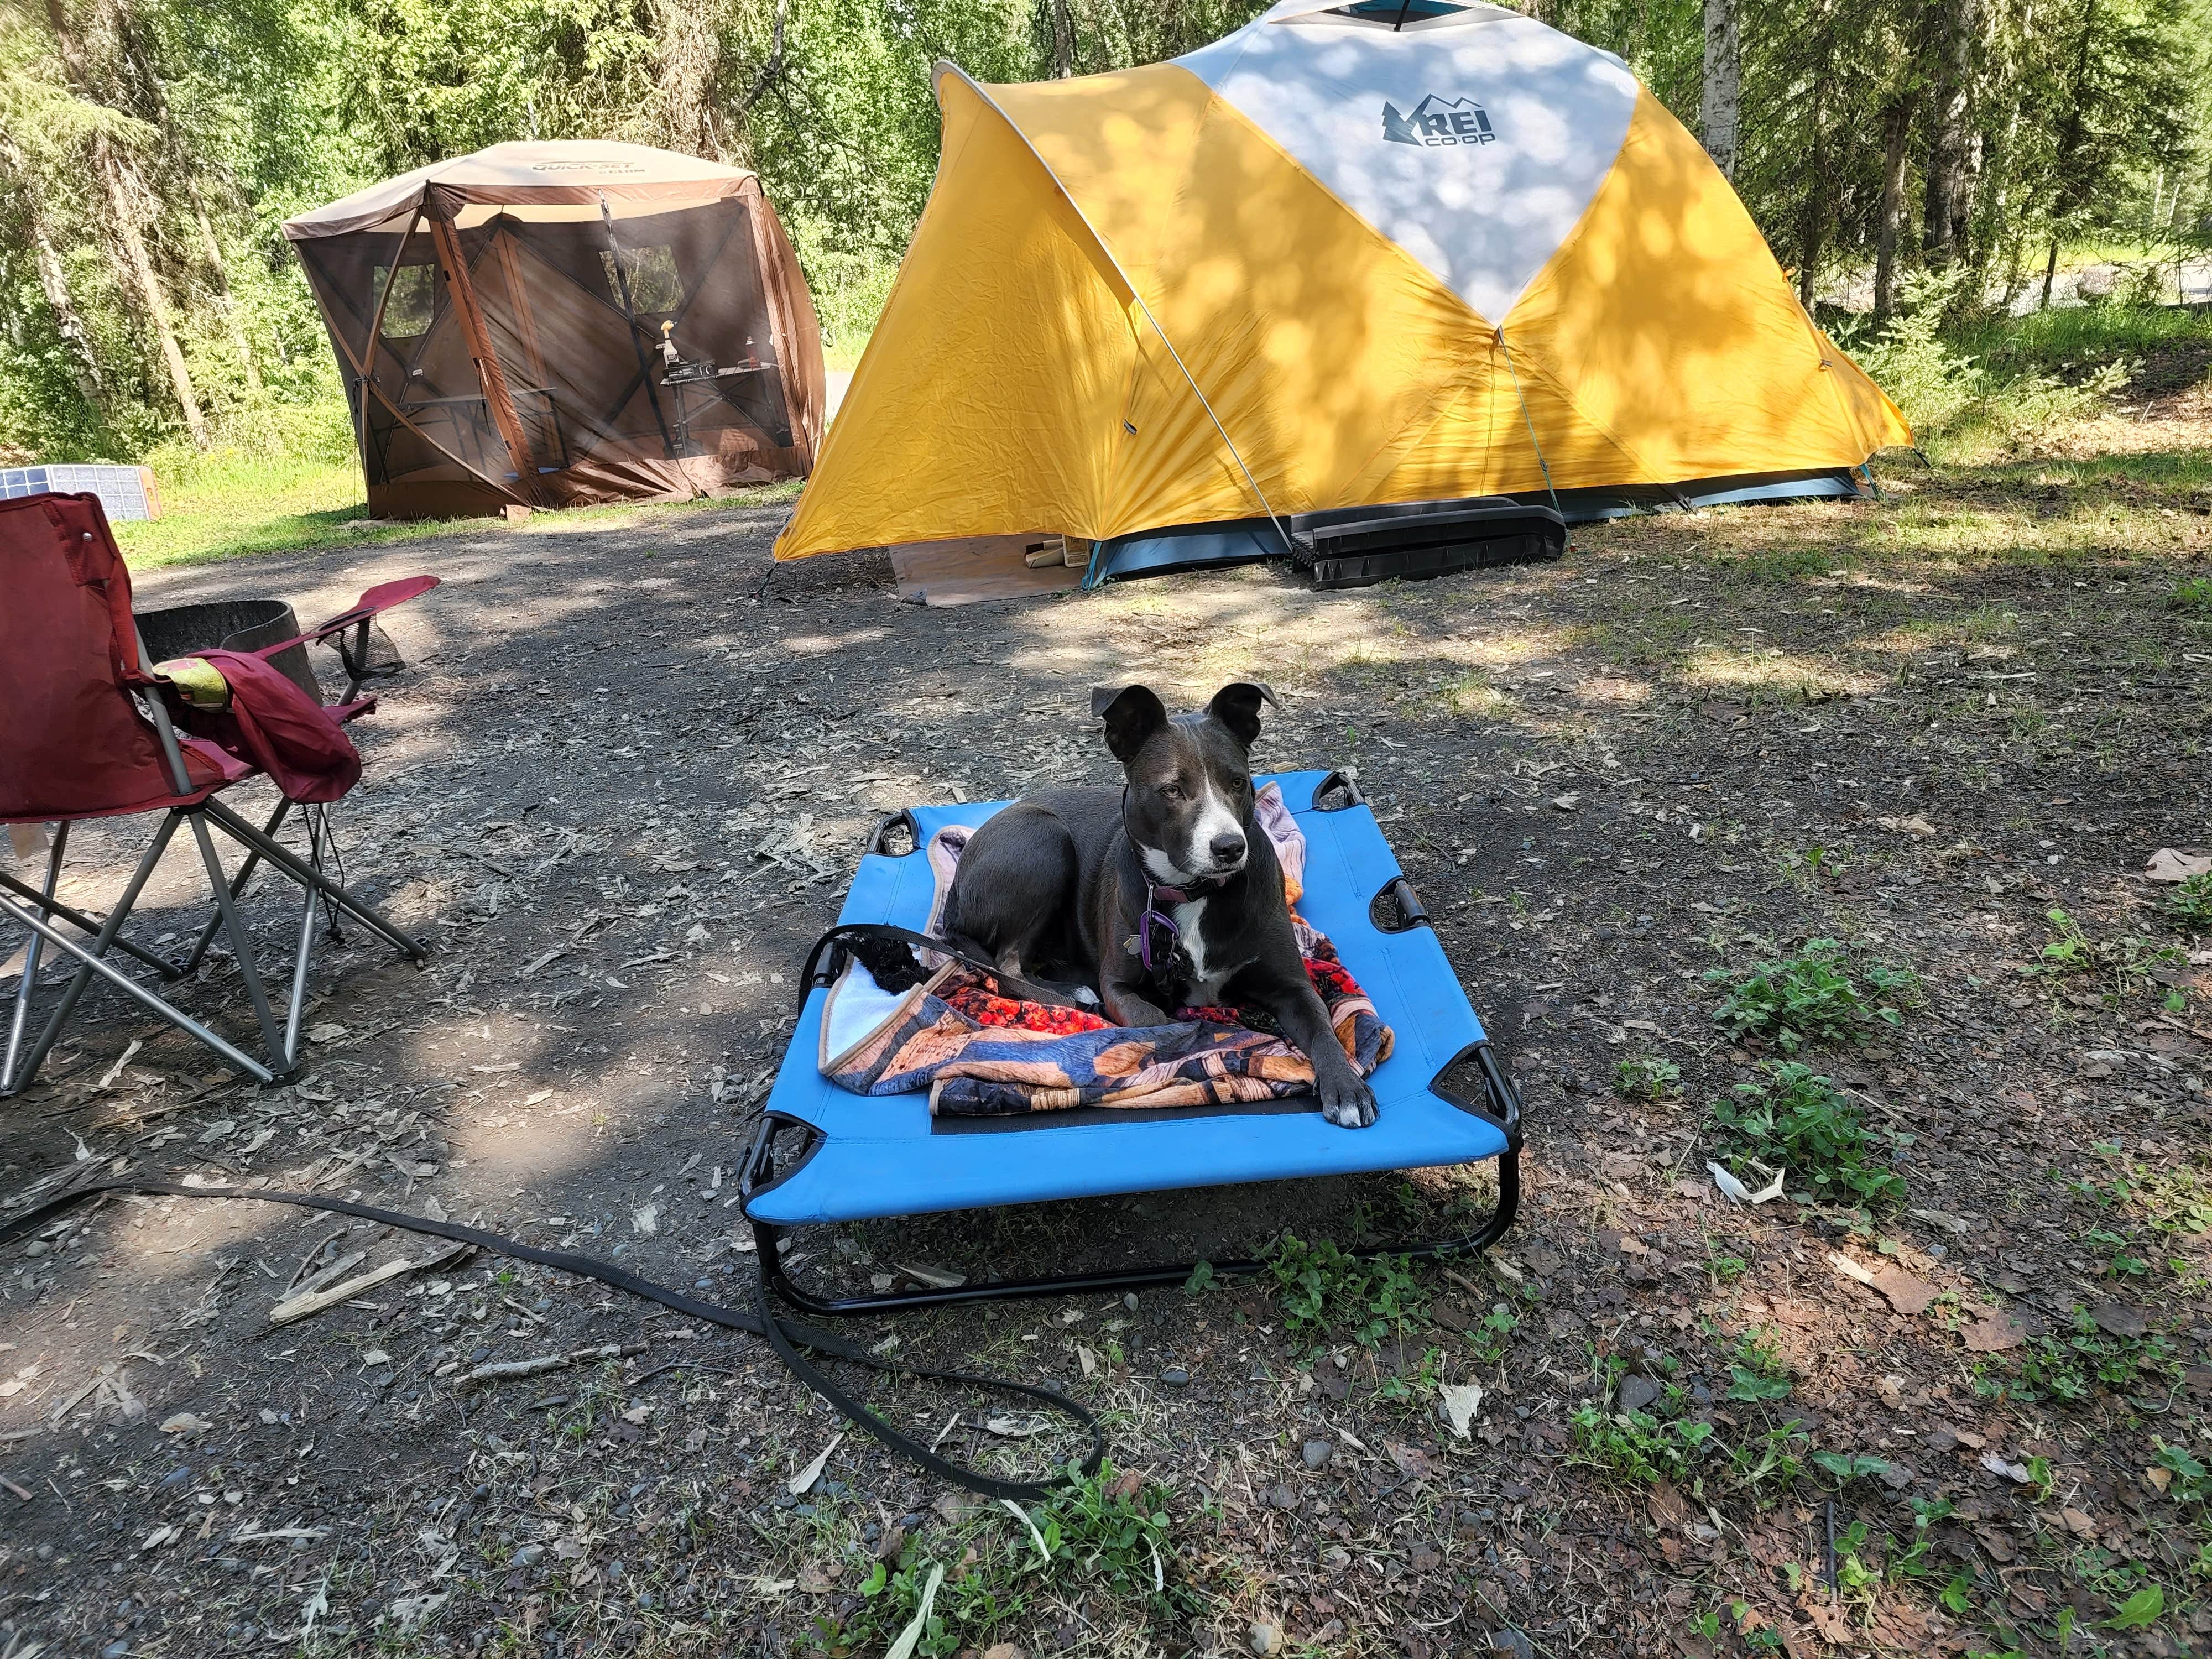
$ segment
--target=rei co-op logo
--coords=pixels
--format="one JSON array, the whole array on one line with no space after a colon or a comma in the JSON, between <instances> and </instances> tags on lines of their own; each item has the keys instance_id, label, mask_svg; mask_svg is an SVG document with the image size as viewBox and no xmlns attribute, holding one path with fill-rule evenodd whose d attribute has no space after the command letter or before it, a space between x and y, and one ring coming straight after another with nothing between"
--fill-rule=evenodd
<instances>
[{"instance_id":1,"label":"rei co-op logo","mask_svg":"<svg viewBox=\"0 0 2212 1659\"><path fill-rule=\"evenodd\" d=\"M1431 92L1405 115L1387 100L1382 110L1382 134L1385 141L1431 148L1475 146L1494 143L1497 138L1486 112L1472 96L1445 100Z\"/></svg>"}]
</instances>

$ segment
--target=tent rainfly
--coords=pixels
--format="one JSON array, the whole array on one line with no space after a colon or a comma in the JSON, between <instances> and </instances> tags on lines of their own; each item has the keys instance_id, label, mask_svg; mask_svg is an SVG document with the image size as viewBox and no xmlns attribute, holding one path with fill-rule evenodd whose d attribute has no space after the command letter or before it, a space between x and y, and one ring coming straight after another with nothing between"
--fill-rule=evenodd
<instances>
[{"instance_id":1,"label":"tent rainfly","mask_svg":"<svg viewBox=\"0 0 2212 1659\"><path fill-rule=\"evenodd\" d=\"M823 416L823 370L817 315L793 252L754 173L653 149L611 142L502 143L377 185L284 224L321 308L348 388L372 514L404 519L701 495L728 485L804 476L812 466Z\"/></svg>"},{"instance_id":2,"label":"tent rainfly","mask_svg":"<svg viewBox=\"0 0 2212 1659\"><path fill-rule=\"evenodd\" d=\"M1588 516L1638 503L1852 493L1850 470L1911 434L1893 404L1811 322L1738 197L1695 141L1619 59L1501 7L1468 0L1283 0L1248 26L1176 61L1040 84L983 86L941 64L942 162L926 213L777 557L982 534L1056 532L1100 543L1091 574L1283 551L1285 522L1335 510L1510 494ZM1162 558L1163 532L1208 527L1182 558Z\"/></svg>"}]
</instances>

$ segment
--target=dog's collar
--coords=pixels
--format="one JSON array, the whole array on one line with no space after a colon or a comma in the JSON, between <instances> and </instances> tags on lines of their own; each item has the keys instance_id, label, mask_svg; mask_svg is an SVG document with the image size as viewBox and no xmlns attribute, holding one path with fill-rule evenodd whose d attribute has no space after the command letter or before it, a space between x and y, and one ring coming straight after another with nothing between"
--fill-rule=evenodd
<instances>
[{"instance_id":1,"label":"dog's collar","mask_svg":"<svg viewBox=\"0 0 2212 1659\"><path fill-rule=\"evenodd\" d=\"M1147 906L1156 909L1163 903L1179 905L1202 899L1223 890L1233 877L1229 875L1207 877L1180 885L1167 885L1147 881Z\"/></svg>"},{"instance_id":2,"label":"dog's collar","mask_svg":"<svg viewBox=\"0 0 2212 1659\"><path fill-rule=\"evenodd\" d=\"M1127 823L1127 789L1125 784L1121 811L1124 832L1146 882L1146 904L1138 921L1134 947L1148 975L1158 978L1170 968L1182 945L1181 930L1168 908L1195 902L1223 890L1241 871L1227 875L1203 877L1176 886L1155 883L1143 866L1143 852Z\"/></svg>"}]
</instances>

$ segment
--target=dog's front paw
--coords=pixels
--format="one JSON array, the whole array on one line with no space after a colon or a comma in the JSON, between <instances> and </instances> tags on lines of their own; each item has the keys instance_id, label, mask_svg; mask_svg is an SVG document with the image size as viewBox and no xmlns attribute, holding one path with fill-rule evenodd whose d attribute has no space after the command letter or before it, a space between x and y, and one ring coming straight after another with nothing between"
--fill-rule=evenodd
<instances>
[{"instance_id":1,"label":"dog's front paw","mask_svg":"<svg viewBox=\"0 0 2212 1659\"><path fill-rule=\"evenodd\" d=\"M1356 1074L1348 1073L1342 1078L1316 1080L1324 1118L1334 1126L1347 1128L1363 1128L1373 1125L1378 1115L1378 1106L1371 1088Z\"/></svg>"}]
</instances>

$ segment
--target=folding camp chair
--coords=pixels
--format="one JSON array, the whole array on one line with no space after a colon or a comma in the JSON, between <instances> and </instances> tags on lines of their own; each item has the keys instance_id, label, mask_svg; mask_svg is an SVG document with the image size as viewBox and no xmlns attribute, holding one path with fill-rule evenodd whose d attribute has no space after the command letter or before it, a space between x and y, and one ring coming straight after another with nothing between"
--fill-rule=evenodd
<instances>
[{"instance_id":1,"label":"folding camp chair","mask_svg":"<svg viewBox=\"0 0 2212 1659\"><path fill-rule=\"evenodd\" d=\"M132 611L130 578L95 495L44 495L0 502L0 580L9 597L0 610L0 823L56 823L42 887L0 871L0 921L19 925L29 937L0 1062L0 1097L27 1088L95 977L106 981L258 1081L269 1083L295 1066L317 906L350 914L415 960L423 950L369 904L322 873L323 824L315 817L304 859L275 838L295 803L284 799L265 825L250 823L218 797L224 789L261 774L250 763L174 725ZM187 961L171 963L121 934L171 838L188 826L210 882L215 913ZM258 1060L173 1006L108 958L118 951L172 980L193 969L219 929L227 939L260 1028L267 1060ZM104 919L79 911L55 897L71 825L78 820L155 812L162 819L115 906ZM274 1012L237 905L258 866L264 860L301 886L303 902L284 1019ZM374 616L437 585L434 577L417 577L372 588L354 608L304 635L262 646L256 654L272 658L311 641L337 643L349 679L345 700L331 711L346 721L374 710L362 684L397 665L372 658ZM41 955L49 947L79 964L34 1040L25 1048ZM226 877L210 830L218 827L247 853L236 877Z\"/></svg>"},{"instance_id":2,"label":"folding camp chair","mask_svg":"<svg viewBox=\"0 0 2212 1659\"><path fill-rule=\"evenodd\" d=\"M1467 1236L1370 1249L1426 1256L1486 1248L1506 1232L1519 1200L1520 1101L1371 811L1344 775L1309 770L1275 777L1308 845L1300 912L1329 939L1396 1036L1393 1053L1369 1079L1381 1108L1374 1126L1351 1131L1326 1123L1314 1097L1216 1107L1139 1109L1082 1108L985 1117L933 1116L922 1093L869 1097L848 1092L821 1075L817 1057L823 1006L843 959L833 948L801 989L799 1019L742 1170L740 1192L768 1282L789 1303L815 1314L851 1314L963 1301L1113 1290L1184 1281L1193 1263L842 1297L813 1294L792 1282L777 1249L787 1227L1192 1187L1394 1170L1497 1159L1499 1194L1492 1215ZM915 808L886 820L857 873L839 921L926 928L935 884L923 848L942 826L980 823L1006 803ZM895 830L911 835L914 848L899 856L887 850ZM1256 1262L1212 1262L1218 1274L1255 1271ZM778 1158L786 1135L795 1137L795 1157Z\"/></svg>"}]
</instances>

